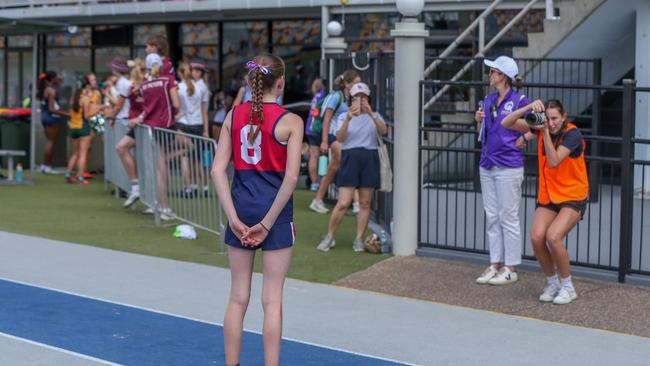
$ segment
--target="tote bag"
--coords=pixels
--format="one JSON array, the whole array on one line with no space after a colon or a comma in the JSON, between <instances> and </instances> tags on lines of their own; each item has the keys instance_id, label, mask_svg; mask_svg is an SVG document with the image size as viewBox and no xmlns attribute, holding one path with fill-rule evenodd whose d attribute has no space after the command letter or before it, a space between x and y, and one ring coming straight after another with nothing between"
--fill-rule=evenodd
<instances>
[{"instance_id":1,"label":"tote bag","mask_svg":"<svg viewBox=\"0 0 650 366\"><path fill-rule=\"evenodd\" d=\"M376 133L378 145L378 150L380 165L380 186L379 191L384 192L391 192L393 188L393 174L387 147L386 147L380 134L377 131Z\"/></svg>"}]
</instances>

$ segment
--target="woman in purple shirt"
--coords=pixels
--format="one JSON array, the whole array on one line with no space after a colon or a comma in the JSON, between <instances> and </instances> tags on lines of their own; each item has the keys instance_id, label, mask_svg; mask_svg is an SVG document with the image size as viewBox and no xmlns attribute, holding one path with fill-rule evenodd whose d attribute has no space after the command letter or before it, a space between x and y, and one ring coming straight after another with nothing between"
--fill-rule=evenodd
<instances>
[{"instance_id":1,"label":"woman in purple shirt","mask_svg":"<svg viewBox=\"0 0 650 366\"><path fill-rule=\"evenodd\" d=\"M493 61L485 60L485 64L490 68L489 75L490 85L497 90L486 97L483 106L474 115L479 127L479 139L482 143L480 171L482 194L487 223L487 236L489 245L491 265L475 281L480 284L503 285L517 281L516 267L521 264L521 232L518 212L521 196L521 187L524 176L523 137L521 133L505 128L501 124L501 120L514 111L530 103L527 97L513 89L513 84L520 90L522 81L518 76L518 67L514 60L504 55Z\"/></svg>"}]
</instances>

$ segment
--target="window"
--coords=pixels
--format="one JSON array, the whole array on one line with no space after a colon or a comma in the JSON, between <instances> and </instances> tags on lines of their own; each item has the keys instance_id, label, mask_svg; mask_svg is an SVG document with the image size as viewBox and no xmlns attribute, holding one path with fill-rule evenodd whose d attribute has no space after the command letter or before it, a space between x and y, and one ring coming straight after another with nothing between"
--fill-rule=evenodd
<instances>
[{"instance_id":1,"label":"window","mask_svg":"<svg viewBox=\"0 0 650 366\"><path fill-rule=\"evenodd\" d=\"M75 34L71 34L67 32L53 33L47 34L46 39L47 46L59 47L66 46L70 47L91 46L91 27L80 27Z\"/></svg>"},{"instance_id":2,"label":"window","mask_svg":"<svg viewBox=\"0 0 650 366\"><path fill-rule=\"evenodd\" d=\"M218 23L192 23L180 25L180 39L182 47L182 58L188 61L193 59L197 59L205 63L208 86L211 92L213 92L220 88L219 72L220 68L219 41L220 36Z\"/></svg>"},{"instance_id":3,"label":"window","mask_svg":"<svg viewBox=\"0 0 650 366\"><path fill-rule=\"evenodd\" d=\"M76 81L81 79L83 75L91 71L91 67L90 63L91 57L91 48L48 48L46 55L47 70L51 70L57 72L61 81L58 91L60 102L63 109L69 108L69 100L75 88Z\"/></svg>"},{"instance_id":4,"label":"window","mask_svg":"<svg viewBox=\"0 0 650 366\"><path fill-rule=\"evenodd\" d=\"M244 64L256 55L260 53L268 52L268 24L265 20L255 22L228 22L223 24L223 56L222 58L224 83L229 83L223 87L230 91L236 90L242 83Z\"/></svg>"},{"instance_id":5,"label":"window","mask_svg":"<svg viewBox=\"0 0 650 366\"><path fill-rule=\"evenodd\" d=\"M272 25L273 45L272 49L273 53L283 58L286 63L286 81L284 101L288 103L310 99L311 84L319 72L320 62L321 25L320 20L287 20L285 21L274 21Z\"/></svg>"}]
</instances>

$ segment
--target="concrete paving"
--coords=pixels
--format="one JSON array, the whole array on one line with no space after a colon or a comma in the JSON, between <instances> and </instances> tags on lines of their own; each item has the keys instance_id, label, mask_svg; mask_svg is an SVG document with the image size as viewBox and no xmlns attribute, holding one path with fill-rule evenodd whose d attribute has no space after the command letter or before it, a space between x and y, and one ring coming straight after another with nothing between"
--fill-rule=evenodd
<instances>
[{"instance_id":1,"label":"concrete paving","mask_svg":"<svg viewBox=\"0 0 650 366\"><path fill-rule=\"evenodd\" d=\"M495 362L534 365L562 364L579 365L646 365L650 355L650 339L589 329L393 296L288 279L286 284L284 314L284 336L289 339L410 364L433 365L481 365ZM213 323L221 323L229 290L229 272L225 269L113 251L50 240L0 232L0 278L104 300ZM255 275L253 282L252 301L244 327L258 333L263 326L260 301L261 276ZM53 357L49 348L38 357ZM11 365L22 365L22 358L16 358ZM2 347L12 351L11 344Z\"/></svg>"}]
</instances>

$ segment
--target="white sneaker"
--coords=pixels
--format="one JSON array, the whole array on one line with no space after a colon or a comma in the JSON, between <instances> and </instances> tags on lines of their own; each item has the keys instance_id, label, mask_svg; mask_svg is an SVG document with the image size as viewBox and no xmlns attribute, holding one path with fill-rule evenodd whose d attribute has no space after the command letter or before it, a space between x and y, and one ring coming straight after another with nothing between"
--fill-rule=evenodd
<instances>
[{"instance_id":1,"label":"white sneaker","mask_svg":"<svg viewBox=\"0 0 650 366\"><path fill-rule=\"evenodd\" d=\"M559 291L557 296L553 299L553 304L559 305L563 305L571 303L574 300L578 298L577 294L575 290L572 286L562 286L562 287Z\"/></svg>"},{"instance_id":2,"label":"white sneaker","mask_svg":"<svg viewBox=\"0 0 650 366\"><path fill-rule=\"evenodd\" d=\"M324 237L318 245L316 249L325 252L329 251L330 249L334 247L336 243L334 239L329 237L330 236L325 235Z\"/></svg>"},{"instance_id":3,"label":"white sneaker","mask_svg":"<svg viewBox=\"0 0 650 366\"><path fill-rule=\"evenodd\" d=\"M150 207L147 208L142 211L141 210L141 214L146 215L152 215L154 214L154 210Z\"/></svg>"},{"instance_id":4,"label":"white sneaker","mask_svg":"<svg viewBox=\"0 0 650 366\"><path fill-rule=\"evenodd\" d=\"M326 208L322 200L320 201L312 200L312 201L309 207L312 210L318 213L325 214L327 214L329 211L330 210Z\"/></svg>"},{"instance_id":5,"label":"white sneaker","mask_svg":"<svg viewBox=\"0 0 650 366\"><path fill-rule=\"evenodd\" d=\"M476 280L476 283L481 284L487 284L489 280L496 276L498 272L496 268L493 266L488 266L484 271Z\"/></svg>"},{"instance_id":6,"label":"white sneaker","mask_svg":"<svg viewBox=\"0 0 650 366\"><path fill-rule=\"evenodd\" d=\"M171 210L170 208L165 208L160 210L160 219L164 221L170 221L175 219L174 215Z\"/></svg>"},{"instance_id":7,"label":"white sneaker","mask_svg":"<svg viewBox=\"0 0 650 366\"><path fill-rule=\"evenodd\" d=\"M501 268L498 274L489 280L488 279L488 284L493 285L504 285L516 282L518 278L517 272L512 272L505 266Z\"/></svg>"},{"instance_id":8,"label":"white sneaker","mask_svg":"<svg viewBox=\"0 0 650 366\"><path fill-rule=\"evenodd\" d=\"M354 252L362 252L365 250L363 241L361 238L357 237L353 242L353 243L352 247Z\"/></svg>"},{"instance_id":9,"label":"white sneaker","mask_svg":"<svg viewBox=\"0 0 650 366\"><path fill-rule=\"evenodd\" d=\"M546 284L548 285L544 288L543 292L539 297L539 301L542 302L552 302L558 294L561 288L561 286L559 282L555 282L557 283Z\"/></svg>"},{"instance_id":10,"label":"white sneaker","mask_svg":"<svg viewBox=\"0 0 650 366\"><path fill-rule=\"evenodd\" d=\"M39 169L42 174L55 174L55 171L51 168L53 167L41 164Z\"/></svg>"},{"instance_id":11,"label":"white sneaker","mask_svg":"<svg viewBox=\"0 0 650 366\"><path fill-rule=\"evenodd\" d=\"M127 199L124 203L123 206L123 208L128 208L134 204L140 199L139 192L138 190L132 190Z\"/></svg>"},{"instance_id":12,"label":"white sneaker","mask_svg":"<svg viewBox=\"0 0 650 366\"><path fill-rule=\"evenodd\" d=\"M357 214L359 213L360 209L359 203L357 202L353 202L352 205L352 213L356 215Z\"/></svg>"}]
</instances>

